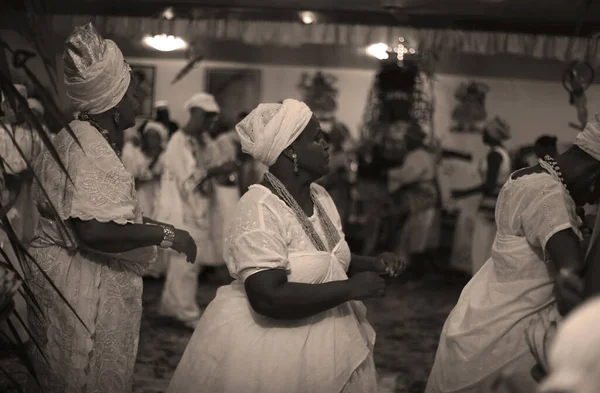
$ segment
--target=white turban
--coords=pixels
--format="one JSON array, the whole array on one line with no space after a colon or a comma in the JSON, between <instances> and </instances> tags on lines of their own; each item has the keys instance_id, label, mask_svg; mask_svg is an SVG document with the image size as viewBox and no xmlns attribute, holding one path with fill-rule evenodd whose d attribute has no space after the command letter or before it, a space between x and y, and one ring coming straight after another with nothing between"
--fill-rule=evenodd
<instances>
[{"instance_id":1,"label":"white turban","mask_svg":"<svg viewBox=\"0 0 600 393\"><path fill-rule=\"evenodd\" d=\"M203 93L198 93L193 96L185 103L184 107L187 112L193 108L199 108L207 112L214 112L219 113L220 109L214 97L210 94L202 92Z\"/></svg>"},{"instance_id":2,"label":"white turban","mask_svg":"<svg viewBox=\"0 0 600 393\"><path fill-rule=\"evenodd\" d=\"M600 322L600 297L595 297L574 310L560 326L556 335L549 354L550 374L543 382L540 388L540 392L546 392L563 391L573 393L596 393L600 388L600 330L598 326Z\"/></svg>"},{"instance_id":3,"label":"white turban","mask_svg":"<svg viewBox=\"0 0 600 393\"><path fill-rule=\"evenodd\" d=\"M102 113L116 106L123 98L129 86L131 78L130 73L131 69L125 61L121 51L113 41L101 37L90 23L77 27L73 33L66 39L63 57L65 65L64 76L67 93L77 111L92 114Z\"/></svg>"},{"instance_id":4,"label":"white turban","mask_svg":"<svg viewBox=\"0 0 600 393\"><path fill-rule=\"evenodd\" d=\"M593 120L587 123L585 129L578 134L575 141L575 145L582 149L585 152L596 160L600 161L600 114L596 114Z\"/></svg>"},{"instance_id":5,"label":"white turban","mask_svg":"<svg viewBox=\"0 0 600 393\"><path fill-rule=\"evenodd\" d=\"M313 115L308 106L302 102L291 99L285 99L282 104L270 103L261 104L240 122L235 128L239 136L243 151L268 167L273 165L284 150L292 144L306 127Z\"/></svg>"}]
</instances>

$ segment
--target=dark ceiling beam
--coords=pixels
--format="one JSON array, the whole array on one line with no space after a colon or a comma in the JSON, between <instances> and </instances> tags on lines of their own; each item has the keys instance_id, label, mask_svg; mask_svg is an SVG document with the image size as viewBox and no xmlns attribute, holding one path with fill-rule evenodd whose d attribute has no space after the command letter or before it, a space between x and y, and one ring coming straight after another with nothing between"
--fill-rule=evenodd
<instances>
[{"instance_id":1,"label":"dark ceiling beam","mask_svg":"<svg viewBox=\"0 0 600 393\"><path fill-rule=\"evenodd\" d=\"M321 12L320 19L324 23L378 25L387 26L407 26L426 29L453 29L481 31L570 36L574 34L576 18L572 16L573 9L568 13L557 13L551 9L532 13L509 6L504 11L477 15L448 15L449 11L429 14L412 11L408 12L398 12L396 17L379 6L379 2L375 0L369 10L356 11L365 0L292 1L254 0L175 0L168 2L161 0L46 0L47 11L53 14L68 14L143 17L158 17L167 6L173 6L176 17L193 19L206 18L232 18L244 20L261 20L295 22L299 20L297 13L301 3L306 9L318 3L328 10ZM580 36L588 36L600 30L600 12L590 12L587 17L596 21L586 20L580 32ZM343 4L340 9L333 11L332 7L338 3ZM264 3L266 8L255 8Z\"/></svg>"}]
</instances>

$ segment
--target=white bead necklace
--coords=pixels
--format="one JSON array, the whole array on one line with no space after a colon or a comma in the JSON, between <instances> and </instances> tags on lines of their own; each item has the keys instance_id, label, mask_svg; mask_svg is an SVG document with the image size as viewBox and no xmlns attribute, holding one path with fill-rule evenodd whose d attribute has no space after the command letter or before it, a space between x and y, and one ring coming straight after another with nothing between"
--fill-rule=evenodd
<instances>
[{"instance_id":1,"label":"white bead necklace","mask_svg":"<svg viewBox=\"0 0 600 393\"><path fill-rule=\"evenodd\" d=\"M275 193L293 212L304 230L317 250L326 252L332 251L340 240L340 235L318 199L314 197L312 190L311 192L311 198L316 209L319 219L324 231L327 242L329 246L328 251L324 243L306 214L280 180L269 172L267 172L264 177L265 181L272 186Z\"/></svg>"}]
</instances>

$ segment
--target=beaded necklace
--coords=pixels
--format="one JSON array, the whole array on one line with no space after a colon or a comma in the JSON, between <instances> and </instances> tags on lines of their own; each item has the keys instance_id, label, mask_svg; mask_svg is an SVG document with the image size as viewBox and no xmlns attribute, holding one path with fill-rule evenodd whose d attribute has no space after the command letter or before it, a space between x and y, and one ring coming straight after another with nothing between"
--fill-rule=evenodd
<instances>
[{"instance_id":1,"label":"beaded necklace","mask_svg":"<svg viewBox=\"0 0 600 393\"><path fill-rule=\"evenodd\" d=\"M552 175L559 180L564 187L568 195L570 196L570 192L564 179L559 165L551 156L547 155L542 159L538 159L538 162L541 167L547 171Z\"/></svg>"},{"instance_id":2,"label":"beaded necklace","mask_svg":"<svg viewBox=\"0 0 600 393\"><path fill-rule=\"evenodd\" d=\"M78 117L79 120L87 122L91 125L98 130L98 131L106 140L112 148L116 154L119 159L121 158L121 153L114 142L111 141L108 131L103 128L86 113L81 113Z\"/></svg>"},{"instance_id":3,"label":"beaded necklace","mask_svg":"<svg viewBox=\"0 0 600 393\"><path fill-rule=\"evenodd\" d=\"M286 188L281 181L269 172L267 172L264 177L265 181L272 187L276 194L293 212L304 230L317 250L326 252L328 251L324 243L306 214ZM329 247L329 251L333 250L340 240L340 235L320 202L311 191L311 198L315 207Z\"/></svg>"}]
</instances>

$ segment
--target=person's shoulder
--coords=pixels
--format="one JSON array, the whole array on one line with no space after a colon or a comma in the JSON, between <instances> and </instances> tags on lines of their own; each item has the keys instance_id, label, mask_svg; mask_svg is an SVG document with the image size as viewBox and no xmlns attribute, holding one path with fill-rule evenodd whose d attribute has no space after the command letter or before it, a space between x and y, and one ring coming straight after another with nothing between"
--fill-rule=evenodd
<instances>
[{"instance_id":1,"label":"person's shoulder","mask_svg":"<svg viewBox=\"0 0 600 393\"><path fill-rule=\"evenodd\" d=\"M525 174L511 181L507 185L513 195L520 195L520 198L531 199L541 199L554 194L562 194L567 195L567 191L560 181L545 171L543 172L534 172Z\"/></svg>"},{"instance_id":2,"label":"person's shoulder","mask_svg":"<svg viewBox=\"0 0 600 393\"><path fill-rule=\"evenodd\" d=\"M329 194L327 190L320 184L316 182L315 182L310 185L315 196L322 197L329 197Z\"/></svg>"},{"instance_id":3,"label":"person's shoulder","mask_svg":"<svg viewBox=\"0 0 600 393\"><path fill-rule=\"evenodd\" d=\"M259 207L266 204L272 204L272 201L269 201L270 197L275 197L266 187L256 184L249 186L249 190L245 192L240 199L238 206L243 209L244 208L248 209L252 207Z\"/></svg>"},{"instance_id":4,"label":"person's shoulder","mask_svg":"<svg viewBox=\"0 0 600 393\"><path fill-rule=\"evenodd\" d=\"M52 139L53 144L57 147L75 144L80 145L84 150L94 144L100 142L107 142L97 129L88 122L77 120L73 120L68 124L68 128L64 126Z\"/></svg>"}]
</instances>

